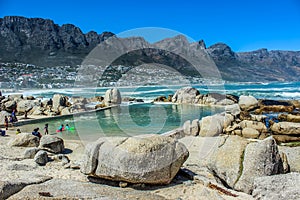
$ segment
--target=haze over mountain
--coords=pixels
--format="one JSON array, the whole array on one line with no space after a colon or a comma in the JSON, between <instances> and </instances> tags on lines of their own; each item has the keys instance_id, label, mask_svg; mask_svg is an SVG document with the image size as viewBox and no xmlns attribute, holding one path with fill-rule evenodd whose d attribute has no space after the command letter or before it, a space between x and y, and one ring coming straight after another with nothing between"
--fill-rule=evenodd
<instances>
[{"instance_id":1,"label":"haze over mountain","mask_svg":"<svg viewBox=\"0 0 300 200\"><path fill-rule=\"evenodd\" d=\"M218 43L206 48L204 40L194 43L189 43L187 39L180 35L173 38L168 38L153 44L148 43L146 40L140 37L124 38L118 38L110 44L117 52L126 46L131 48L138 47L144 47L136 51L128 52L115 60L112 64L117 64L132 66L136 66L145 63L157 63L172 67L184 74L193 75L193 68L188 61L179 56L183 52L195 61L203 63L208 60L213 60L224 80L239 81L295 81L300 80L300 51L287 51L260 49L256 51L246 52L233 52L229 46L223 43ZM30 18L11 16L0 18L0 62L15 62L28 63L46 67L69 65L74 66L82 63L85 57L99 44L111 37L115 37L113 33L109 32L104 32L100 34L92 31L85 34L77 27L71 24L67 24L60 26L56 24L51 20L38 18ZM162 49L171 50L173 53L161 50ZM204 70L210 71L209 67Z\"/></svg>"}]
</instances>

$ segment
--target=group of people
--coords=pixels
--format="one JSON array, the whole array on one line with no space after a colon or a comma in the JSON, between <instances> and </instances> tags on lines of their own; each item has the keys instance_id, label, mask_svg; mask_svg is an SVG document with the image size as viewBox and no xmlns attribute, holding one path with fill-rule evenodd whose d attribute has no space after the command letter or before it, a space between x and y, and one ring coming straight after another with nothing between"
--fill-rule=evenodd
<instances>
[{"instance_id":1,"label":"group of people","mask_svg":"<svg viewBox=\"0 0 300 200\"><path fill-rule=\"evenodd\" d=\"M14 109L8 119L7 115L6 117L5 115L4 121L4 125L6 130L8 130L9 124L9 123L13 124L13 123L18 121L17 117L16 116L16 110Z\"/></svg>"},{"instance_id":2,"label":"group of people","mask_svg":"<svg viewBox=\"0 0 300 200\"><path fill-rule=\"evenodd\" d=\"M68 124L67 123L65 127L62 123L59 128L57 130L60 132L66 130L70 130L70 128Z\"/></svg>"},{"instance_id":3,"label":"group of people","mask_svg":"<svg viewBox=\"0 0 300 200\"><path fill-rule=\"evenodd\" d=\"M67 123L65 127L62 123L59 128L58 127L57 132L61 132L67 130L72 130ZM42 135L39 131L39 130L38 126L37 128L33 129L32 135L34 135L40 138L42 137ZM47 122L44 127L44 135L48 135L49 133L49 126ZM5 126L7 131L8 129L8 123L7 119L9 118L5 117ZM5 135L5 131L0 129L0 135L4 136ZM18 129L16 130L16 134L20 134L22 130ZM73 128L74 130L74 127Z\"/></svg>"},{"instance_id":4,"label":"group of people","mask_svg":"<svg viewBox=\"0 0 300 200\"><path fill-rule=\"evenodd\" d=\"M40 138L42 137L42 135L39 131L39 128L38 127L34 129L32 133L32 135L34 135ZM47 135L49 134L48 125L48 123L46 123L44 127L44 134Z\"/></svg>"}]
</instances>

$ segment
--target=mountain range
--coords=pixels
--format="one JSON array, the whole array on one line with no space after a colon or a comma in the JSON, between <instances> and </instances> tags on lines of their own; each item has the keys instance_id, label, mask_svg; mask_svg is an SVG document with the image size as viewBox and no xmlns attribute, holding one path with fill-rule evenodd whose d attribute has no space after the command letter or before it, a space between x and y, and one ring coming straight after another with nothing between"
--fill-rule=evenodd
<instances>
[{"instance_id":1,"label":"mountain range","mask_svg":"<svg viewBox=\"0 0 300 200\"><path fill-rule=\"evenodd\" d=\"M234 52L227 44L219 43L206 47L205 43L202 39L198 42L191 43L182 35L164 39L158 42L151 44L141 37L117 38L115 34L110 32L104 32L100 34L93 31L84 34L79 28L71 24L57 25L52 20L39 18L28 18L16 16L7 16L0 19L0 62L4 63L11 62L27 63L46 67L61 66L73 66L80 65L95 47L111 38L116 38L108 45L112 45L114 50L121 51L125 44L130 49L135 49L135 47L143 47L143 49L129 52L117 58L112 64L121 65L136 66L145 63L156 63L168 66L188 75L194 74L191 64L178 55L183 52L195 61L203 63L203 57L208 56L206 60L212 60L217 67L223 79L231 81L300 81L300 51L289 51L260 49L255 51L245 52ZM176 53L161 50L166 49Z\"/></svg>"}]
</instances>

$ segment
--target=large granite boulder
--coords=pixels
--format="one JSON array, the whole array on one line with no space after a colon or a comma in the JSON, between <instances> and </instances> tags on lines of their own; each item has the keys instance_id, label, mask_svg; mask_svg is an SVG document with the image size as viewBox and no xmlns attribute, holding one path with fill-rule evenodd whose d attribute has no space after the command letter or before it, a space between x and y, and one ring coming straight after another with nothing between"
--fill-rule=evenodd
<instances>
[{"instance_id":1,"label":"large granite boulder","mask_svg":"<svg viewBox=\"0 0 300 200\"><path fill-rule=\"evenodd\" d=\"M213 172L216 176L232 188L233 188L238 180L241 173L243 169L241 168L243 160L244 151L246 147L249 142L245 139L241 137L237 136L222 136L222 140L219 141L219 144L212 154L208 159L208 169Z\"/></svg>"},{"instance_id":2,"label":"large granite boulder","mask_svg":"<svg viewBox=\"0 0 300 200\"><path fill-rule=\"evenodd\" d=\"M259 114L262 113L267 113L271 112L275 113L282 112L288 112L288 113L292 112L295 108L295 107L291 102L287 101L268 100L260 100L259 103L259 107L255 112Z\"/></svg>"},{"instance_id":3,"label":"large granite boulder","mask_svg":"<svg viewBox=\"0 0 300 200\"><path fill-rule=\"evenodd\" d=\"M107 90L105 94L104 101L105 105L117 104L121 104L121 100L122 102L120 91L116 88L111 89Z\"/></svg>"},{"instance_id":4,"label":"large granite boulder","mask_svg":"<svg viewBox=\"0 0 300 200\"><path fill-rule=\"evenodd\" d=\"M288 122L280 122L272 124L270 128L271 130L274 134L289 135L300 136L300 123Z\"/></svg>"},{"instance_id":5,"label":"large granite boulder","mask_svg":"<svg viewBox=\"0 0 300 200\"><path fill-rule=\"evenodd\" d=\"M65 96L60 94L54 94L52 100L52 107L54 110L58 110L60 106L65 107L67 106L68 99L69 98Z\"/></svg>"},{"instance_id":6,"label":"large granite boulder","mask_svg":"<svg viewBox=\"0 0 300 200\"><path fill-rule=\"evenodd\" d=\"M223 182L225 186L228 186L236 190L251 194L253 187L253 183L255 178L263 176L268 176L276 174L283 173L283 164L275 140L271 137L265 139L261 141L249 143L249 141L241 137L237 136L223 136L223 142L222 139L217 147L209 157L207 165L208 169L219 179Z\"/></svg>"},{"instance_id":7,"label":"large granite boulder","mask_svg":"<svg viewBox=\"0 0 300 200\"><path fill-rule=\"evenodd\" d=\"M86 157L81 167L81 172L88 175L116 181L123 181L131 183L163 184L170 183L190 153L183 144L172 138L164 136L154 135L142 136L128 138L124 137L116 137L112 138L110 137L100 138L98 141L87 146L86 151Z\"/></svg>"},{"instance_id":8,"label":"large granite boulder","mask_svg":"<svg viewBox=\"0 0 300 200\"><path fill-rule=\"evenodd\" d=\"M251 128L245 127L247 128L242 129L242 136L246 138L256 139L258 138L260 134L258 130Z\"/></svg>"},{"instance_id":9,"label":"large granite boulder","mask_svg":"<svg viewBox=\"0 0 300 200\"><path fill-rule=\"evenodd\" d=\"M46 150L53 153L60 153L64 151L64 142L62 138L52 135L43 135L45 136L41 137L40 144L39 148L42 149Z\"/></svg>"},{"instance_id":10,"label":"large granite boulder","mask_svg":"<svg viewBox=\"0 0 300 200\"><path fill-rule=\"evenodd\" d=\"M278 119L281 121L294 122L299 123L300 121L300 115L286 114L282 113L278 115Z\"/></svg>"},{"instance_id":11,"label":"large granite boulder","mask_svg":"<svg viewBox=\"0 0 300 200\"><path fill-rule=\"evenodd\" d=\"M231 114L228 114L223 113L219 114L216 114L211 116L203 117L200 124L200 131L199 135L203 137L212 137L220 135L222 132L223 134L223 129L225 129L233 122L234 118Z\"/></svg>"},{"instance_id":12,"label":"large granite boulder","mask_svg":"<svg viewBox=\"0 0 300 200\"><path fill-rule=\"evenodd\" d=\"M38 101L30 100L21 100L21 101L17 103L17 110L19 114L24 114L26 112L30 111L33 107L38 105Z\"/></svg>"},{"instance_id":13,"label":"large granite boulder","mask_svg":"<svg viewBox=\"0 0 300 200\"><path fill-rule=\"evenodd\" d=\"M199 135L200 127L199 123L199 119L197 119L190 121L191 120L187 120L183 125L183 130L185 135L191 135L195 136Z\"/></svg>"},{"instance_id":14,"label":"large granite boulder","mask_svg":"<svg viewBox=\"0 0 300 200\"><path fill-rule=\"evenodd\" d=\"M21 101L23 98L23 94L10 94L12 95L8 95L8 99L12 101Z\"/></svg>"},{"instance_id":15,"label":"large granite boulder","mask_svg":"<svg viewBox=\"0 0 300 200\"><path fill-rule=\"evenodd\" d=\"M186 87L178 90L176 92L172 98L172 102L175 103L191 104L195 103L196 96L200 94L200 93L197 89L190 87Z\"/></svg>"},{"instance_id":16,"label":"large granite boulder","mask_svg":"<svg viewBox=\"0 0 300 200\"><path fill-rule=\"evenodd\" d=\"M250 95L250 96L241 95L239 98L239 102L238 103L241 109L241 110L245 110L248 111L253 109L257 107L258 105L258 100L254 97Z\"/></svg>"},{"instance_id":17,"label":"large granite boulder","mask_svg":"<svg viewBox=\"0 0 300 200\"><path fill-rule=\"evenodd\" d=\"M257 177L254 181L253 191L252 195L255 199L268 200L281 200L286 199L294 200L299 199L300 195L299 184L300 186L300 174L298 173L289 173L287 174L283 174L271 176L267 176Z\"/></svg>"},{"instance_id":18,"label":"large granite boulder","mask_svg":"<svg viewBox=\"0 0 300 200\"><path fill-rule=\"evenodd\" d=\"M239 105L237 104L231 104L233 105L229 105L225 106L225 109L226 113L233 114L231 115L235 116L239 115L241 111Z\"/></svg>"},{"instance_id":19,"label":"large granite boulder","mask_svg":"<svg viewBox=\"0 0 300 200\"><path fill-rule=\"evenodd\" d=\"M6 111L11 113L15 108L16 110L17 105L16 101L12 100L9 100L11 101L6 101L8 102L4 103L4 110L6 110Z\"/></svg>"},{"instance_id":20,"label":"large granite boulder","mask_svg":"<svg viewBox=\"0 0 300 200\"><path fill-rule=\"evenodd\" d=\"M236 190L251 194L253 189L253 185L255 178L263 176L268 176L283 173L283 163L275 141L271 136L259 142L253 143L248 144L246 148L243 156L242 171L238 179L233 188Z\"/></svg>"},{"instance_id":21,"label":"large granite boulder","mask_svg":"<svg viewBox=\"0 0 300 200\"><path fill-rule=\"evenodd\" d=\"M279 143L285 143L294 142L298 142L300 141L300 137L299 136L283 135L276 135L274 134L272 135L275 140Z\"/></svg>"},{"instance_id":22,"label":"large granite boulder","mask_svg":"<svg viewBox=\"0 0 300 200\"><path fill-rule=\"evenodd\" d=\"M34 157L34 161L39 165L43 165L42 166L46 164L48 161L48 156L46 151L41 150L37 152Z\"/></svg>"},{"instance_id":23,"label":"large granite boulder","mask_svg":"<svg viewBox=\"0 0 300 200\"><path fill-rule=\"evenodd\" d=\"M251 128L256 130L260 133L264 133L267 132L267 128L265 124L261 122L248 120L244 120L239 123L239 124L242 129L247 128Z\"/></svg>"},{"instance_id":24,"label":"large granite boulder","mask_svg":"<svg viewBox=\"0 0 300 200\"><path fill-rule=\"evenodd\" d=\"M9 143L10 146L27 147L37 147L39 144L40 139L36 136L35 136L30 133L20 133L12 140Z\"/></svg>"}]
</instances>

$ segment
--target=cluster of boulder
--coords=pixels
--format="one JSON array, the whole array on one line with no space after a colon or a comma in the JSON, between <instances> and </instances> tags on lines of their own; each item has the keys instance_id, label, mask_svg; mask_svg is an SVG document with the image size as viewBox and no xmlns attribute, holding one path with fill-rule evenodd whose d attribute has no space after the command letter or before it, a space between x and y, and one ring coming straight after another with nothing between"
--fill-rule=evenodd
<instances>
[{"instance_id":1,"label":"cluster of boulder","mask_svg":"<svg viewBox=\"0 0 300 200\"><path fill-rule=\"evenodd\" d=\"M300 123L299 102L294 100L290 101L258 100L255 97L242 95L235 100L230 98L229 105L224 106L225 111L222 113L185 122L182 128L175 130L177 138L187 136L212 137L219 136L219 143L215 147L204 165L224 186L253 195L257 197L269 197L262 188L264 187L259 181L262 177L266 177L277 174L285 179L285 173L290 172L297 172L288 175L300 182L299 176L300 168L299 162L300 148L296 147L278 146L277 144L292 142L299 145L300 139ZM184 103L199 104L198 97L204 98L195 88L185 88L177 91L173 98L174 102L179 103ZM221 105L217 102L225 102L222 100L214 100L212 105ZM274 178L263 178L269 181ZM211 98L210 93L205 96ZM292 187L291 183L288 187ZM269 182L270 186L273 183Z\"/></svg>"},{"instance_id":2,"label":"cluster of boulder","mask_svg":"<svg viewBox=\"0 0 300 200\"><path fill-rule=\"evenodd\" d=\"M188 87L179 89L172 97L160 97L154 100L157 101L167 101L182 104L188 104L224 106L224 112L210 116L204 117L200 120L198 119L186 121L183 126L183 133L186 135L190 135L206 137L217 136L221 134L234 135L238 135L246 138L257 139L263 139L271 135L272 135L277 142L300 142L300 103L294 99L290 101L286 100L277 101L273 100L257 100L255 97L242 95L239 97L232 95L223 95L214 93L202 94L195 88Z\"/></svg>"},{"instance_id":3,"label":"cluster of boulder","mask_svg":"<svg viewBox=\"0 0 300 200\"><path fill-rule=\"evenodd\" d=\"M169 95L168 97L162 96L158 97L153 101L156 102L169 102L181 104L192 104L211 105L230 105L234 104L238 102L238 97L234 95L224 95L216 93L200 94L200 93L196 88L188 87L178 89L174 95Z\"/></svg>"},{"instance_id":4,"label":"cluster of boulder","mask_svg":"<svg viewBox=\"0 0 300 200\"><path fill-rule=\"evenodd\" d=\"M47 116L66 115L73 113L82 112L121 103L121 96L119 90L115 88L106 90L105 97L98 96L89 98L85 98L81 97L73 96L71 98L67 96L59 94L54 94L52 98L46 100L42 100L42 98L37 98L30 96L25 97L21 94L12 95L4 96L0 96L0 119L3 123L4 119L4 116L9 116L13 112L11 111L16 110L18 116L26 115L43 115ZM98 103L96 106L89 106L90 103Z\"/></svg>"},{"instance_id":5,"label":"cluster of boulder","mask_svg":"<svg viewBox=\"0 0 300 200\"><path fill-rule=\"evenodd\" d=\"M27 147L24 152L24 158L27 159L34 159L35 162L39 165L46 165L47 162L51 160L61 160L63 164L67 164L70 162L69 161L68 157L63 154L61 153L63 153L65 149L64 144L64 140L59 137L52 135L46 135L40 138L30 133L19 133L14 139L9 142L9 146L16 147Z\"/></svg>"}]
</instances>

